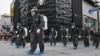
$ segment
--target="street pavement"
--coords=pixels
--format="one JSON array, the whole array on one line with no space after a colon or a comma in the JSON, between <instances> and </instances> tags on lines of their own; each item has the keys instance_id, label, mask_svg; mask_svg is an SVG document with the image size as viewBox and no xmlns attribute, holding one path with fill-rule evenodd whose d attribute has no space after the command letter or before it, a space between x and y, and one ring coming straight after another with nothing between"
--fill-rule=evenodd
<instances>
[{"instance_id":1,"label":"street pavement","mask_svg":"<svg viewBox=\"0 0 100 56\"><path fill-rule=\"evenodd\" d=\"M95 49L95 47L90 44L90 47L88 48L84 47L83 42L79 42L79 44L78 49L74 50L73 47L73 46L72 42L68 42L68 45L65 47L63 47L62 43L57 43L57 45L55 46L50 46L50 44L49 43L45 43L45 54L41 56L100 56L100 49ZM15 45L10 45L9 40L8 42L4 41L0 41L0 56L40 56L38 55L28 55L26 52L30 49L30 45L31 44L27 43L25 48L18 48L20 49L16 48L15 49ZM36 53L39 52L39 47L37 47Z\"/></svg>"}]
</instances>

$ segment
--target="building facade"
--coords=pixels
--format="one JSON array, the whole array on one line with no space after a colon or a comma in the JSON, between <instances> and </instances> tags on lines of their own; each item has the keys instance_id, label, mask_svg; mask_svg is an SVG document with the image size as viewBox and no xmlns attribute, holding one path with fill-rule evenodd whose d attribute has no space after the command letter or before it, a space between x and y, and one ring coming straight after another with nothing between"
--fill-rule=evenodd
<instances>
[{"instance_id":1,"label":"building facade","mask_svg":"<svg viewBox=\"0 0 100 56\"><path fill-rule=\"evenodd\" d=\"M82 5L83 11L82 9L83 13L83 27L89 27L90 29L90 30L94 31L98 31L98 26L97 15L97 11L92 12L92 14L89 13L89 10L94 8L94 5L93 5L89 3L85 0L82 0ZM93 2L92 1L92 3L93 3ZM100 24L99 23L99 25L100 25Z\"/></svg>"},{"instance_id":2,"label":"building facade","mask_svg":"<svg viewBox=\"0 0 100 56\"><path fill-rule=\"evenodd\" d=\"M1 15L0 29L2 27L2 32L10 32L11 30L10 29L12 25L11 23L11 19L10 15L6 14L5 14ZM1 25L2 25L3 26L1 26Z\"/></svg>"}]
</instances>

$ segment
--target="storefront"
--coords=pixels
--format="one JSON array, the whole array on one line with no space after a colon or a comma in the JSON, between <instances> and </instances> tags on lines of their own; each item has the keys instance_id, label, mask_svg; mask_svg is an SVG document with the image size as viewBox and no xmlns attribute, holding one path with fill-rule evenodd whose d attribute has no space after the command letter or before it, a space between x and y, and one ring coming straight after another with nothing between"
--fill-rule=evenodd
<instances>
[{"instance_id":1,"label":"storefront","mask_svg":"<svg viewBox=\"0 0 100 56\"><path fill-rule=\"evenodd\" d=\"M83 29L85 27L89 27L91 31L92 30L97 31L98 29L98 25L97 16L97 12L95 11L90 14L89 11L91 9L95 7L90 3L94 3L93 2L89 3L88 1L84 0L82 0L82 4L83 12Z\"/></svg>"},{"instance_id":2,"label":"storefront","mask_svg":"<svg viewBox=\"0 0 100 56\"><path fill-rule=\"evenodd\" d=\"M87 27L91 30L94 31L96 31L96 20L95 19L85 15L83 16L84 22L84 23L83 27Z\"/></svg>"}]
</instances>

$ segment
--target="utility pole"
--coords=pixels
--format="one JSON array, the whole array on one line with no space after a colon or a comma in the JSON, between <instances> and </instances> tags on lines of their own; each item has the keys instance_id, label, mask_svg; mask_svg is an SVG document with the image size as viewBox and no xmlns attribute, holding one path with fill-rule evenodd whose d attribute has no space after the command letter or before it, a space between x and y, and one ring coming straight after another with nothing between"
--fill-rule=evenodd
<instances>
[{"instance_id":1,"label":"utility pole","mask_svg":"<svg viewBox=\"0 0 100 56\"><path fill-rule=\"evenodd\" d=\"M97 11L97 15L98 27L98 35L99 33L99 8Z\"/></svg>"}]
</instances>

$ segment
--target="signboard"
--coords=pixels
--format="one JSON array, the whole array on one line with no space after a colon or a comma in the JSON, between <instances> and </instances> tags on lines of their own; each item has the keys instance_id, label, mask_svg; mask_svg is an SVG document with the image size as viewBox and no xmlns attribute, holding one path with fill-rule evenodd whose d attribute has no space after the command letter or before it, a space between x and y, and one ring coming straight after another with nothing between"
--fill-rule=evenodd
<instances>
[{"instance_id":1,"label":"signboard","mask_svg":"<svg viewBox=\"0 0 100 56\"><path fill-rule=\"evenodd\" d=\"M92 8L94 9L89 9L88 13L92 14L92 12L94 12L100 9L98 8Z\"/></svg>"}]
</instances>

